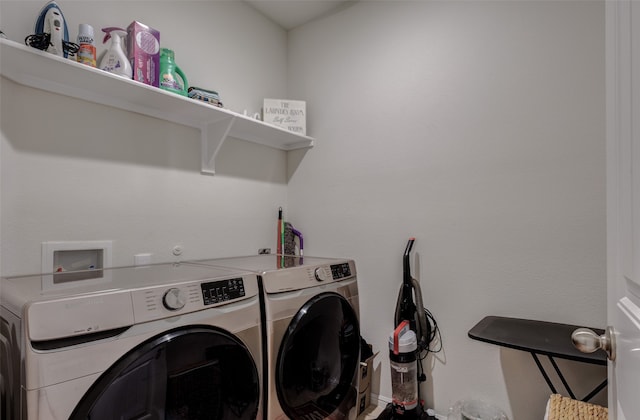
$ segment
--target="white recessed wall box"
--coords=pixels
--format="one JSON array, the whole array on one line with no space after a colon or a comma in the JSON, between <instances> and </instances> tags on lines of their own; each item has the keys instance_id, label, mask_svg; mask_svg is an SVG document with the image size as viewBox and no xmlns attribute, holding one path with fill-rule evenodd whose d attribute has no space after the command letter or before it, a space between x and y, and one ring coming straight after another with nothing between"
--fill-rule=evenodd
<instances>
[{"instance_id":1,"label":"white recessed wall box","mask_svg":"<svg viewBox=\"0 0 640 420\"><path fill-rule=\"evenodd\" d=\"M48 275L43 277L43 281L50 282L52 287L63 284L67 284L82 280L104 279L104 268L112 267L112 241L52 241L42 243L42 263L41 272Z\"/></svg>"}]
</instances>

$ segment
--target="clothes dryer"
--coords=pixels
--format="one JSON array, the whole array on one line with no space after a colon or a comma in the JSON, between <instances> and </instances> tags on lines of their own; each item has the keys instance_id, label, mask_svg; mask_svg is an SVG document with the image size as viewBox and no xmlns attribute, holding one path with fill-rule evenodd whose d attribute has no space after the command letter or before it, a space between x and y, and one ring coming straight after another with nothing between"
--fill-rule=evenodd
<instances>
[{"instance_id":1,"label":"clothes dryer","mask_svg":"<svg viewBox=\"0 0 640 420\"><path fill-rule=\"evenodd\" d=\"M256 273L219 268L177 264L160 264L141 267L105 269L99 279L57 282L54 275L1 278L0 359L1 418L10 420L92 419L248 419L261 418L262 350L258 286Z\"/></svg>"},{"instance_id":2,"label":"clothes dryer","mask_svg":"<svg viewBox=\"0 0 640 420\"><path fill-rule=\"evenodd\" d=\"M265 384L267 391L266 416L269 420L294 419L354 419L356 415L357 385L360 357L359 307L356 268L353 260L271 255L252 256L201 261L196 263L253 271L258 273L264 301L266 357Z\"/></svg>"}]
</instances>

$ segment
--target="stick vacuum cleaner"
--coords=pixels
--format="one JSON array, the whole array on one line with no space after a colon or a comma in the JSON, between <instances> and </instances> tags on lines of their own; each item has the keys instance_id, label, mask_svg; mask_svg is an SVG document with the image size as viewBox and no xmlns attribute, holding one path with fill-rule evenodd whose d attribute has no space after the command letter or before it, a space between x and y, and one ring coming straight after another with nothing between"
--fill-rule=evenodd
<instances>
[{"instance_id":1,"label":"stick vacuum cleaner","mask_svg":"<svg viewBox=\"0 0 640 420\"><path fill-rule=\"evenodd\" d=\"M392 392L392 402L381 414L378 419L382 420L389 419L407 420L422 419L433 419L433 417L424 412L419 393L419 382L426 380L423 374L419 374L418 368L419 356L423 351L428 350L430 342L433 337L430 323L423 305L422 296L419 282L411 276L410 263L410 254L416 238L409 238L403 257L403 281L398 296L394 319L395 328L389 338L389 353L391 370Z\"/></svg>"}]
</instances>

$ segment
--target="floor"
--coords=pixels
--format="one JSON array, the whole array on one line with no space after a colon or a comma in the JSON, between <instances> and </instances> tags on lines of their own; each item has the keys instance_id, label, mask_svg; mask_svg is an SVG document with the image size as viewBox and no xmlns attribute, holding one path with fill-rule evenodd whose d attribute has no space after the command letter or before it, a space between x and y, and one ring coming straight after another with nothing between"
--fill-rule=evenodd
<instances>
[{"instance_id":1,"label":"floor","mask_svg":"<svg viewBox=\"0 0 640 420\"><path fill-rule=\"evenodd\" d=\"M382 402L382 405L377 405L373 404L366 408L363 413L358 416L356 420L372 420L376 419L386 406L386 404Z\"/></svg>"},{"instance_id":2,"label":"floor","mask_svg":"<svg viewBox=\"0 0 640 420\"><path fill-rule=\"evenodd\" d=\"M363 413L358 416L356 420L374 420L378 418L382 411L386 408L387 404L381 401L378 405L373 404L368 407ZM438 414L434 414L437 419L442 420L447 419L447 416L443 416Z\"/></svg>"}]
</instances>

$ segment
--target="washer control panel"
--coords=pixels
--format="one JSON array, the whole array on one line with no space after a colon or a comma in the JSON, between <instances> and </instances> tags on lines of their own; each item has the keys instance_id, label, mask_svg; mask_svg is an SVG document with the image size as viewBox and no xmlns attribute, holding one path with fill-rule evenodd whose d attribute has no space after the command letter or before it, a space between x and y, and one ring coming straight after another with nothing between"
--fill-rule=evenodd
<instances>
[{"instance_id":1,"label":"washer control panel","mask_svg":"<svg viewBox=\"0 0 640 420\"><path fill-rule=\"evenodd\" d=\"M331 265L331 268L332 276L334 280L338 280L350 277L352 276L350 266L348 262L343 262L345 263L335 264Z\"/></svg>"},{"instance_id":2,"label":"washer control panel","mask_svg":"<svg viewBox=\"0 0 640 420\"><path fill-rule=\"evenodd\" d=\"M330 279L330 275L327 270L323 267L317 267L314 271L314 276L317 281L325 281Z\"/></svg>"},{"instance_id":3,"label":"washer control panel","mask_svg":"<svg viewBox=\"0 0 640 420\"><path fill-rule=\"evenodd\" d=\"M257 281L254 274L223 279L213 279L165 285L146 288L131 291L135 323L150 321L224 305L256 296L258 292Z\"/></svg>"},{"instance_id":4,"label":"washer control panel","mask_svg":"<svg viewBox=\"0 0 640 420\"><path fill-rule=\"evenodd\" d=\"M167 290L164 294L162 301L165 308L173 311L182 309L185 305L187 300L184 292L180 288L174 287Z\"/></svg>"},{"instance_id":5,"label":"washer control panel","mask_svg":"<svg viewBox=\"0 0 640 420\"><path fill-rule=\"evenodd\" d=\"M209 282L201 283L201 288L204 304L206 306L239 298L245 296L245 292L243 279L240 277L238 278L221 280Z\"/></svg>"},{"instance_id":6,"label":"washer control panel","mask_svg":"<svg viewBox=\"0 0 640 420\"><path fill-rule=\"evenodd\" d=\"M314 272L314 276L317 281L340 280L351 277L352 275L350 266L348 262L343 263L335 264L328 266L322 266L315 268Z\"/></svg>"}]
</instances>

